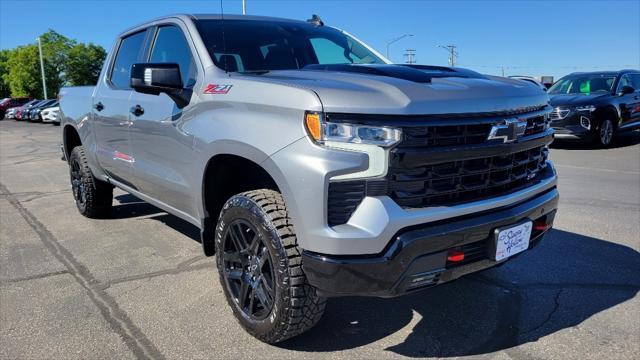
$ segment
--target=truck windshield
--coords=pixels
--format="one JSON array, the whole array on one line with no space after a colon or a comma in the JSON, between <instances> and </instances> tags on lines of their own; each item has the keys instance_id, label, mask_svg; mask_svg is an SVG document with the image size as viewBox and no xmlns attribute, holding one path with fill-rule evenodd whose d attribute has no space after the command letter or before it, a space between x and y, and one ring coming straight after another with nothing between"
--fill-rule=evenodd
<instances>
[{"instance_id":1,"label":"truck windshield","mask_svg":"<svg viewBox=\"0 0 640 360\"><path fill-rule=\"evenodd\" d=\"M557 81L548 91L549 94L586 94L607 92L611 92L615 79L615 75L603 74L585 74L581 75L567 76Z\"/></svg>"},{"instance_id":2,"label":"truck windshield","mask_svg":"<svg viewBox=\"0 0 640 360\"><path fill-rule=\"evenodd\" d=\"M224 20L224 30L222 20L197 20L196 25L212 59L217 66L229 72L260 72L276 70L301 69L310 64L384 64L383 60L356 40L337 29L299 22L247 20Z\"/></svg>"}]
</instances>

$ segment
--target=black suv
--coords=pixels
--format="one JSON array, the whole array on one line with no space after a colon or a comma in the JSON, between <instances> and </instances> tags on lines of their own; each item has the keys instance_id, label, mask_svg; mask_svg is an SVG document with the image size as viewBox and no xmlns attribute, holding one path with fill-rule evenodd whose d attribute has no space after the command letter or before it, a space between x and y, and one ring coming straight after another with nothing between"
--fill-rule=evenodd
<instances>
[{"instance_id":1,"label":"black suv","mask_svg":"<svg viewBox=\"0 0 640 360\"><path fill-rule=\"evenodd\" d=\"M555 136L559 139L581 139L593 141L601 146L606 147L612 144L618 132L632 130L640 128L640 70L623 70L619 71L579 73L573 73L560 79L548 90L554 110L551 114L552 126L555 130Z\"/></svg>"}]
</instances>

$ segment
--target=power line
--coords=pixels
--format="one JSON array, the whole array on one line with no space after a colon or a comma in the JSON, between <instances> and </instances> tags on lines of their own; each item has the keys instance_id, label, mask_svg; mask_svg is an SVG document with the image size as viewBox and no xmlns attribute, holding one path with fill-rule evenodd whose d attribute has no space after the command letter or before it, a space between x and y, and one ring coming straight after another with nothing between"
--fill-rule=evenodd
<instances>
[{"instance_id":1,"label":"power line","mask_svg":"<svg viewBox=\"0 0 640 360\"><path fill-rule=\"evenodd\" d=\"M449 57L448 62L451 67L455 66L456 62L458 56L457 47L456 45L438 45L438 47L442 48L449 52Z\"/></svg>"}]
</instances>

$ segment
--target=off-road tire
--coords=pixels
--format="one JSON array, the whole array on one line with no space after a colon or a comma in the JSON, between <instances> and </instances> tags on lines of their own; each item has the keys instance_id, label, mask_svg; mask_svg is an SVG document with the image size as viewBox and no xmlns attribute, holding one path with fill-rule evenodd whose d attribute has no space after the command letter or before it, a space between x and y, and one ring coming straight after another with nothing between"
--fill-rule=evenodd
<instances>
[{"instance_id":1,"label":"off-road tire","mask_svg":"<svg viewBox=\"0 0 640 360\"><path fill-rule=\"evenodd\" d=\"M317 295L315 288L308 284L301 263L301 251L297 244L296 236L283 199L280 193L267 189L260 189L241 193L233 196L225 203L220 213L215 232L216 248L216 260L221 283L227 300L237 320L249 334L266 343L277 343L298 335L315 326L322 316L326 303L326 299ZM254 239L261 237L263 252L269 254L274 275L272 284L274 292L273 304L264 319L254 319L242 309L234 296L227 280L228 268L224 253L228 240L227 235L231 225L241 221L256 227ZM262 312L267 313L266 306Z\"/></svg>"},{"instance_id":2,"label":"off-road tire","mask_svg":"<svg viewBox=\"0 0 640 360\"><path fill-rule=\"evenodd\" d=\"M76 146L71 152L69 160L70 175L70 179L75 202L78 209L81 214L89 218L103 218L108 216L111 212L113 197L113 186L94 177L89 167L83 146Z\"/></svg>"}]
</instances>

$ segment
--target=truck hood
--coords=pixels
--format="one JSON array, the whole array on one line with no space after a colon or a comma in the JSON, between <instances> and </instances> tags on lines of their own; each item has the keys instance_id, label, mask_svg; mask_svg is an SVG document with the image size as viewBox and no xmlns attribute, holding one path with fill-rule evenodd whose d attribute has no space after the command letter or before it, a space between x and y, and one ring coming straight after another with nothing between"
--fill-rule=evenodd
<instances>
[{"instance_id":1,"label":"truck hood","mask_svg":"<svg viewBox=\"0 0 640 360\"><path fill-rule=\"evenodd\" d=\"M340 66L338 71L330 66L299 70L287 70L273 71L259 75L240 75L251 76L253 81L262 81L306 88L315 92L319 97L325 112L373 114L395 114L402 115L441 114L498 112L546 105L549 100L548 95L541 90L518 80L482 75L466 70L450 74L439 72L431 77L428 72L426 77L418 74L407 74L405 70L397 71L405 66L397 65L375 65L375 71L350 70L348 66ZM352 66L362 68L371 66Z\"/></svg>"},{"instance_id":2,"label":"truck hood","mask_svg":"<svg viewBox=\"0 0 640 360\"><path fill-rule=\"evenodd\" d=\"M598 94L565 94L551 95L550 104L555 107L567 107L580 106L593 105L599 101L600 99L609 95L608 93L602 93Z\"/></svg>"}]
</instances>

